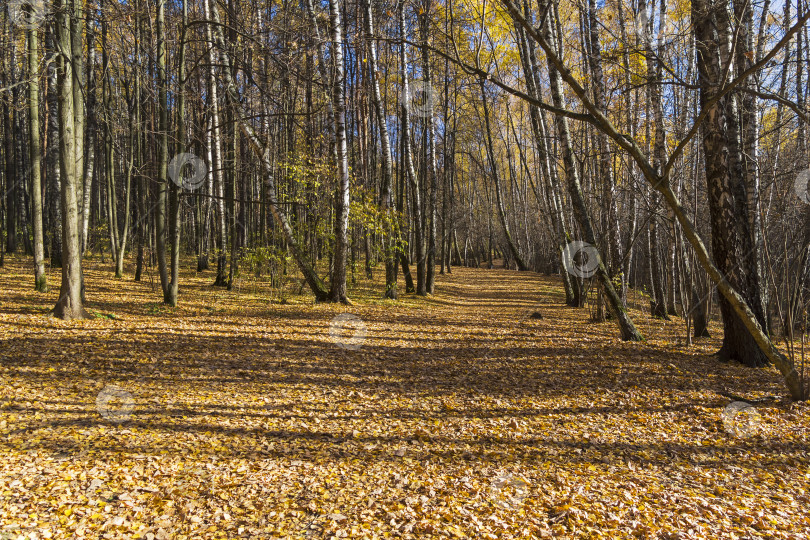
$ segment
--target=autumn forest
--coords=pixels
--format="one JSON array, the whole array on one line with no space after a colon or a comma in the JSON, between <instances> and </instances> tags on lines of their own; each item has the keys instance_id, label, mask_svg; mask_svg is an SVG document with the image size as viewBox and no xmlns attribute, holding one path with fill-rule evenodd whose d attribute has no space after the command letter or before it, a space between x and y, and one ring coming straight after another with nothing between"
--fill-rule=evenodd
<instances>
[{"instance_id":1,"label":"autumn forest","mask_svg":"<svg viewBox=\"0 0 810 540\"><path fill-rule=\"evenodd\" d=\"M810 334L810 4L802 0L0 0L0 539L85 538L510 538L801 539L810 536Z\"/></svg>"}]
</instances>

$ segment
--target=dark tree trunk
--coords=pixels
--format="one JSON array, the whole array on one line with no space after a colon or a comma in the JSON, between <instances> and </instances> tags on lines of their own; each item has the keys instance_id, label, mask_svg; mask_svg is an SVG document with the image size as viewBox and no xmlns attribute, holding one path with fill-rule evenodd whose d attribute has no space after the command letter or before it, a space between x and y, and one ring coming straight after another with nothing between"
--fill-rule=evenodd
<instances>
[{"instance_id":1,"label":"dark tree trunk","mask_svg":"<svg viewBox=\"0 0 810 540\"><path fill-rule=\"evenodd\" d=\"M87 318L87 314L83 306L83 285L80 250L78 204L77 198L78 170L76 152L73 81L72 48L75 44L67 11L68 0L62 0L56 24L57 32L57 49L60 53L58 64L58 91L60 162L62 181L60 200L63 220L62 229L62 244L64 248L61 285L59 297L54 308L54 316L66 320Z\"/></svg>"},{"instance_id":2,"label":"dark tree trunk","mask_svg":"<svg viewBox=\"0 0 810 540\"><path fill-rule=\"evenodd\" d=\"M693 337L697 338L702 337L710 337L708 330L708 297L705 295L700 295L696 290L692 290L692 298L693 312L692 312L694 327Z\"/></svg>"},{"instance_id":3,"label":"dark tree trunk","mask_svg":"<svg viewBox=\"0 0 810 540\"><path fill-rule=\"evenodd\" d=\"M17 220L18 176L15 142L17 138L13 132L15 128L17 114L15 110L15 105L18 101L18 89L15 78L16 64L15 42L12 38L9 42L8 56L10 57L5 67L6 79L4 85L12 89L4 92L3 107L4 117L5 159L6 175L5 173L6 187L5 195L6 199L6 244L5 249L7 253L15 253L18 247L17 230Z\"/></svg>"},{"instance_id":4,"label":"dark tree trunk","mask_svg":"<svg viewBox=\"0 0 810 540\"><path fill-rule=\"evenodd\" d=\"M429 52L427 45L428 40L430 11L431 0L426 0L421 10L420 26L422 42L426 45L422 47L422 61L424 88L426 94L425 136L427 140L426 156L427 186L426 223L428 242L425 265L426 265L426 292L433 295L435 284L436 230L437 208L437 186L438 178L435 143L436 139L436 130L433 106L432 69Z\"/></svg>"},{"instance_id":5,"label":"dark tree trunk","mask_svg":"<svg viewBox=\"0 0 810 540\"><path fill-rule=\"evenodd\" d=\"M45 274L42 206L41 148L40 143L39 92L39 78L35 76L39 69L39 46L37 29L29 29L27 33L28 43L29 89L29 138L30 168L32 192L34 248L35 291L47 292L47 274Z\"/></svg>"},{"instance_id":6,"label":"dark tree trunk","mask_svg":"<svg viewBox=\"0 0 810 540\"><path fill-rule=\"evenodd\" d=\"M418 295L423 296L427 295L426 278L426 255L422 214L421 187L414 168L413 159L413 153L411 141L410 114L410 107L408 100L410 93L407 69L408 56L405 43L406 35L406 30L404 12L404 3L400 3L398 12L400 34L404 40L400 45L400 58L403 89L401 101L402 118L401 131L401 138L403 146L403 163L408 182L411 187L413 212L411 218L411 226L414 232L414 238L417 270L416 291Z\"/></svg>"},{"instance_id":7,"label":"dark tree trunk","mask_svg":"<svg viewBox=\"0 0 810 540\"><path fill-rule=\"evenodd\" d=\"M756 267L756 254L750 232L749 216L740 140L740 119L735 96L727 93L710 107L703 129L703 145L711 221L713 257L719 270L746 301L761 327L766 328ZM732 32L728 8L724 0L693 0L692 10L698 49L697 61L701 109L705 106L727 82L725 67L730 60ZM769 362L727 300L722 296L719 303L724 325L724 336L719 355L722 360L734 360L748 366L762 366Z\"/></svg>"},{"instance_id":8,"label":"dark tree trunk","mask_svg":"<svg viewBox=\"0 0 810 540\"><path fill-rule=\"evenodd\" d=\"M48 29L46 35L46 46L50 61L48 69L47 124L46 159L46 188L48 195L48 218L51 225L49 254L51 266L59 268L62 266L62 219L61 206L59 202L61 189L60 147L59 142L58 83L56 61L58 57L56 53L54 30Z\"/></svg>"}]
</instances>

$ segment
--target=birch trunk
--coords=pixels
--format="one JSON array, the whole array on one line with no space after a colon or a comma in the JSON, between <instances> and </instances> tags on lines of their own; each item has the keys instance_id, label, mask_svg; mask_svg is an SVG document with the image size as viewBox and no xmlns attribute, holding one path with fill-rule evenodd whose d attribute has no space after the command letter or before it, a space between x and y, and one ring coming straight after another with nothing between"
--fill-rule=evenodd
<instances>
[{"instance_id":1,"label":"birch trunk","mask_svg":"<svg viewBox=\"0 0 810 540\"><path fill-rule=\"evenodd\" d=\"M223 65L223 74L225 79L226 97L235 110L235 119L244 135L248 138L249 143L254 153L260 159L265 175L265 183L267 187L267 203L276 222L281 229L288 246L307 283L318 301L324 301L329 300L329 295L323 283L307 259L296 237L285 212L277 201L277 190L269 155L268 151L263 148L257 135L251 126L243 119L248 117L237 95L231 75L231 60L226 48L219 21L219 13L212 7L213 0L205 0L206 19L213 21L213 25L207 25L208 31L213 33L215 45L219 52L219 56Z\"/></svg>"},{"instance_id":2,"label":"birch trunk","mask_svg":"<svg viewBox=\"0 0 810 540\"><path fill-rule=\"evenodd\" d=\"M585 203L580 184L579 175L574 161L570 135L567 119L560 115L555 115L556 126L562 152L562 156L568 185L568 189L575 217L583 234L584 240L594 248L593 254L597 256L596 276L605 295L605 300L619 328L622 339L626 341L639 341L643 339L623 305L612 284L610 277L596 248L597 243ZM559 70L549 58L548 65L552 97L555 108L564 108L561 87L562 82ZM552 30L554 17L549 17L542 31L546 43L552 43L556 41Z\"/></svg>"},{"instance_id":3,"label":"birch trunk","mask_svg":"<svg viewBox=\"0 0 810 540\"><path fill-rule=\"evenodd\" d=\"M369 63L372 97L380 132L382 157L382 183L380 193L380 204L386 224L385 256L386 276L386 283L384 297L394 299L398 297L397 286L397 259L396 238L397 232L396 217L392 210L393 161L390 140L386 115L380 92L378 67L377 62L377 47L374 33L373 14L370 0L364 0L366 34L369 41Z\"/></svg>"},{"instance_id":4,"label":"birch trunk","mask_svg":"<svg viewBox=\"0 0 810 540\"><path fill-rule=\"evenodd\" d=\"M332 51L334 62L334 81L332 90L334 113L333 129L334 133L338 176L338 186L335 198L335 248L329 297L332 302L348 302L346 279L348 244L348 227L350 200L350 179L349 175L346 134L346 108L344 94L344 86L343 43L339 0L329 0L331 25Z\"/></svg>"}]
</instances>

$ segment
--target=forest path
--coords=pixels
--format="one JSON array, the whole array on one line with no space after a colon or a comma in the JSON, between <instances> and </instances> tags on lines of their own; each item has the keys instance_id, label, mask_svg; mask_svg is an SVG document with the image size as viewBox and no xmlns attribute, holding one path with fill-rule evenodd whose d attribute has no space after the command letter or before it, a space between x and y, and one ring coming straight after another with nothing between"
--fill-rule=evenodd
<instances>
[{"instance_id":1,"label":"forest path","mask_svg":"<svg viewBox=\"0 0 810 540\"><path fill-rule=\"evenodd\" d=\"M107 265L87 261L89 309L102 316L88 321L64 322L45 316L57 292L40 295L29 290L29 271L13 258L0 273L0 505L0 532L15 529L55 538L194 538L461 537L650 538L669 531L691 531L696 539L751 535L803 539L808 532L808 405L780 402L758 407L757 425L749 432L729 433L721 415L728 401L715 393L724 389L747 395L785 394L776 372L719 364L709 355L719 345L715 338L689 348L679 344L683 325L651 320L638 310L630 310L648 342L622 343L612 323L591 323L587 311L565 308L558 278L506 271L454 268L452 274L437 276L437 294L424 299L408 295L395 303L379 300L380 276L350 290L355 306L316 305L295 294L297 280L292 280L281 304L260 281L244 278L232 292L211 288L212 275L184 272L180 308L163 308L148 285L112 279ZM343 312L357 316L366 335L339 331ZM536 306L544 314L542 320L524 318Z\"/></svg>"}]
</instances>

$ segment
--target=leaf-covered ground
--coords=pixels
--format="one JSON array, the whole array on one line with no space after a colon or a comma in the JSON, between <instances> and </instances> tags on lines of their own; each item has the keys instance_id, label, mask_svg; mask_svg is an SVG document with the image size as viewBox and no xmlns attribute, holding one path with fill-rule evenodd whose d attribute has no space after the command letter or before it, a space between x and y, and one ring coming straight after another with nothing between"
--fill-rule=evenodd
<instances>
[{"instance_id":1,"label":"leaf-covered ground","mask_svg":"<svg viewBox=\"0 0 810 540\"><path fill-rule=\"evenodd\" d=\"M725 391L752 397L786 394L775 370L752 370L717 362L711 355L719 340L706 339L686 348L683 323L657 321L636 310L631 312L648 341L640 344L619 342L612 323L590 323L588 311L565 308L558 278L497 270L454 269L452 275L437 276L437 294L424 300L409 295L396 304L377 299L380 283L361 282L351 290L354 306L316 305L291 282L283 297L243 277L232 292L210 287L212 275L183 271L180 308L164 308L151 284L112 279L109 265L90 259L85 275L92 320L65 323L47 316L58 292L58 273L51 271L52 293L33 293L29 267L12 257L0 273L0 538L791 538L810 536L809 407L784 400L758 404L746 430L724 424ZM339 331L341 325L358 329L354 334ZM538 309L544 319L526 317Z\"/></svg>"}]
</instances>

